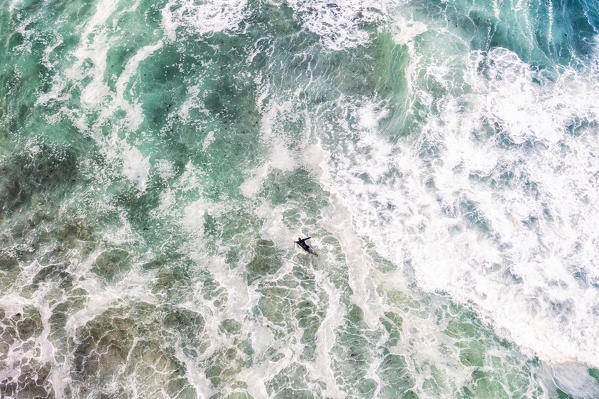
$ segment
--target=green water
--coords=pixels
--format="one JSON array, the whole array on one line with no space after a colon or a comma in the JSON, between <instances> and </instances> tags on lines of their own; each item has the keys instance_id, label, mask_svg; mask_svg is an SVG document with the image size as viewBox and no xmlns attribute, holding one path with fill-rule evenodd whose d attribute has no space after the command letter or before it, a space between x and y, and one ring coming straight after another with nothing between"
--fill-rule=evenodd
<instances>
[{"instance_id":1,"label":"green water","mask_svg":"<svg viewBox=\"0 0 599 399\"><path fill-rule=\"evenodd\" d=\"M0 5L0 398L19 398L592 398L599 394L598 360L590 349L598 331L566 316L562 307L597 321L597 268L581 261L588 301L580 304L573 283L554 297L542 297L529 309L544 322L552 308L562 329L522 333L519 314L512 329L481 298L456 295L450 282L447 290L422 284L421 272L439 267L391 239L444 243L444 236L426 234L439 222L460 247L465 241L484 255L486 239L501 250L513 247L479 201L465 199L453 208L446 206L434 168L456 170L440 137L467 129L476 97L493 85L504 58L490 59L495 48L511 52L532 74L515 97L549 86L540 99L562 95L553 85L571 76L582 97L595 96L594 43L599 13L594 3L568 2L465 1L384 3L151 1L13 1ZM571 106L570 139L556 144L534 139L521 143L509 136L519 119L486 120L471 133L481 143L536 159L537 146L563 151L596 142L596 111L591 100ZM526 286L536 284L505 266L526 262L515 255L494 263L464 255L460 262L474 267L460 283L478 293L480 280L490 284L489 297L501 283L527 295ZM522 173L508 169L476 180L500 194L516 185L529 195L538 185L541 198L550 179L525 181ZM319 257L308 256L292 244L298 235L310 235ZM547 210L565 218L571 204L558 198ZM456 99L457 128L446 118L448 99ZM438 203L438 222L418 216ZM575 339L570 350L546 341ZM572 229L585 238L593 240L584 223ZM397 161L422 164L418 174ZM548 273L546 287L564 287ZM592 176L594 167L582 165L580 174ZM421 207L416 193L432 202ZM551 225L538 230L550 239ZM478 170L468 172L475 181Z\"/></svg>"}]
</instances>

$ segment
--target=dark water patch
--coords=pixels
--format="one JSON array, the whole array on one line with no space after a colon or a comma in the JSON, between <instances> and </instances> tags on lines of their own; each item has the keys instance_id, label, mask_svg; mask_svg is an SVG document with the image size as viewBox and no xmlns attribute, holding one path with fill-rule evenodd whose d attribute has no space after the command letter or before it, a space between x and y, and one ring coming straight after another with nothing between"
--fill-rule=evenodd
<instances>
[{"instance_id":1,"label":"dark water patch","mask_svg":"<svg viewBox=\"0 0 599 399\"><path fill-rule=\"evenodd\" d=\"M492 3L482 1L470 2L463 1L447 2L432 0L421 5L418 12L429 16L434 15L440 20L446 20L451 27L459 30L464 38L470 41L471 48L485 51L497 47L506 48L518 54L519 58L530 64L552 70L557 65L578 65L580 60L588 61L592 48L593 38L597 31L599 16L599 12L592 3L584 0L569 1L561 0L551 0L547 2L534 2L527 4L528 8L523 10L514 5L514 1L505 1L499 5L499 17L497 17Z\"/></svg>"},{"instance_id":2,"label":"dark water patch","mask_svg":"<svg viewBox=\"0 0 599 399\"><path fill-rule=\"evenodd\" d=\"M309 300L305 300L298 303L294 309L295 317L298 321L298 327L303 330L300 342L305 345L302 357L307 360L314 361L316 357L316 335L321 324L325 316L325 313L320 306Z\"/></svg>"},{"instance_id":3,"label":"dark water patch","mask_svg":"<svg viewBox=\"0 0 599 399\"><path fill-rule=\"evenodd\" d=\"M123 278L123 274L130 269L131 263L130 265L129 254L126 250L116 248L106 250L97 257L91 269L91 271L99 276L108 282L113 282L119 279Z\"/></svg>"},{"instance_id":4,"label":"dark water patch","mask_svg":"<svg viewBox=\"0 0 599 399\"><path fill-rule=\"evenodd\" d=\"M388 346L393 346L398 345L401 337L401 331L403 323L403 318L396 313L392 312L385 312L384 316L380 320L382 325L385 329L387 333Z\"/></svg>"},{"instance_id":5,"label":"dark water patch","mask_svg":"<svg viewBox=\"0 0 599 399\"><path fill-rule=\"evenodd\" d=\"M8 11L8 4L4 3L2 7L0 7L0 32L10 32L9 26L10 20L10 14Z\"/></svg>"},{"instance_id":6,"label":"dark water patch","mask_svg":"<svg viewBox=\"0 0 599 399\"><path fill-rule=\"evenodd\" d=\"M274 206L288 204L294 204L307 211L305 216L310 220L317 218L320 213L328 204L327 196L320 185L315 180L311 173L304 169L299 168L289 172L272 171L263 183L259 195L269 200ZM311 224L316 222L307 222Z\"/></svg>"},{"instance_id":7,"label":"dark water patch","mask_svg":"<svg viewBox=\"0 0 599 399\"><path fill-rule=\"evenodd\" d=\"M246 268L247 274L246 278L249 284L262 277L275 273L282 265L282 261L280 251L277 250L272 241L262 240L258 240L254 249L255 255Z\"/></svg>"},{"instance_id":8,"label":"dark water patch","mask_svg":"<svg viewBox=\"0 0 599 399\"><path fill-rule=\"evenodd\" d=\"M53 264L43 267L34 277L32 281L32 286L28 288L32 290L37 290L40 284L54 282L59 287L66 290L70 290L73 286L74 280L74 276L67 271L69 264L65 262L61 263Z\"/></svg>"},{"instance_id":9,"label":"dark water patch","mask_svg":"<svg viewBox=\"0 0 599 399\"><path fill-rule=\"evenodd\" d=\"M161 11L166 1L160 1L152 2L148 1L141 1L135 10L124 10L131 5L126 2L120 3L112 16L108 19L107 24L112 27L111 34L113 38L118 39L117 44L111 47L108 51L106 61L106 69L104 73L104 80L112 90L116 92L115 84L122 73L128 61L143 47L156 42L160 39L162 27L161 25L162 19ZM125 99L130 100L131 96L127 90L125 90Z\"/></svg>"},{"instance_id":10,"label":"dark water patch","mask_svg":"<svg viewBox=\"0 0 599 399\"><path fill-rule=\"evenodd\" d=\"M270 380L265 383L267 391L271 397L278 399L284 399L288 398L299 399L310 399L322 397L322 391L325 387L324 383L313 379L305 366L297 363L292 363L281 371Z\"/></svg>"},{"instance_id":11,"label":"dark water patch","mask_svg":"<svg viewBox=\"0 0 599 399\"><path fill-rule=\"evenodd\" d=\"M576 0L572 1L564 0L551 0L553 18L551 36L548 35L548 28L537 30L537 39L543 50L552 55L552 57L562 63L570 62L573 57L578 57L584 60L589 58L593 52L594 46L594 38L599 30L599 10L594 2L583 0ZM545 13L549 10L543 10L544 3L539 4L540 13Z\"/></svg>"},{"instance_id":12,"label":"dark water patch","mask_svg":"<svg viewBox=\"0 0 599 399\"><path fill-rule=\"evenodd\" d=\"M220 309L227 301L226 292L206 269L206 265L191 260L177 248L171 251L157 250L151 250L158 253L153 259L142 264L142 270L154 272L150 287L151 292L164 302L174 304L181 303L193 299L197 293Z\"/></svg>"},{"instance_id":13,"label":"dark water patch","mask_svg":"<svg viewBox=\"0 0 599 399\"><path fill-rule=\"evenodd\" d=\"M194 389L187 380L185 367L166 346L174 344L172 330L161 329L162 324L158 310L152 305L140 303L130 308L117 308L106 311L78 329L76 338L71 341L73 364L71 374L73 381L70 387L73 394L82 396L103 395L110 397L121 395L129 396L139 390L150 393L164 391L167 395L185 397L196 394ZM174 315L166 323L173 328L179 328L181 318Z\"/></svg>"},{"instance_id":14,"label":"dark water patch","mask_svg":"<svg viewBox=\"0 0 599 399\"><path fill-rule=\"evenodd\" d=\"M357 305L348 305L348 312L343 324L336 332L336 343L332 351L333 357L332 363L337 382L349 398L364 396L371 398L377 387L377 383L367 375L371 364L376 356L375 350L377 341L379 337L379 333L370 330L363 319L363 311Z\"/></svg>"},{"instance_id":15,"label":"dark water patch","mask_svg":"<svg viewBox=\"0 0 599 399\"><path fill-rule=\"evenodd\" d=\"M406 360L404 356L391 354L389 353L384 356L378 371L378 373L383 379L384 383L380 391L381 398L388 398L417 399L418 395L411 389L415 384L414 377L410 374Z\"/></svg>"},{"instance_id":16,"label":"dark water patch","mask_svg":"<svg viewBox=\"0 0 599 399\"><path fill-rule=\"evenodd\" d=\"M24 293L30 294L44 284L49 284L59 289L68 291L73 288L73 279L72 270L74 262L89 255L99 244L99 238L96 229L90 226L97 220L93 217L88 220L81 219L77 213L77 209L61 209L47 206L43 203L21 211L6 219L1 226L0 242L6 249L0 252L5 266L3 271L0 275L0 286L16 288ZM17 279L18 275L24 277L28 283L24 285L14 285L24 283ZM32 261L37 266L31 269ZM31 270L34 274L30 275Z\"/></svg>"},{"instance_id":17,"label":"dark water patch","mask_svg":"<svg viewBox=\"0 0 599 399\"><path fill-rule=\"evenodd\" d=\"M0 164L0 201L3 205L0 211L0 215L9 215L34 200L38 199L42 201L45 194L54 190L66 191L78 181L80 177L78 171L78 157L70 148L53 148L42 145L35 150L15 155Z\"/></svg>"},{"instance_id":18,"label":"dark water patch","mask_svg":"<svg viewBox=\"0 0 599 399\"><path fill-rule=\"evenodd\" d=\"M246 97L253 97L252 93L244 93L242 88L238 87L229 75L223 75L219 80L213 83L213 87L204 98L204 104L207 110L221 119L224 124L230 124L238 122L246 109L243 103L239 105L239 99Z\"/></svg>"},{"instance_id":19,"label":"dark water patch","mask_svg":"<svg viewBox=\"0 0 599 399\"><path fill-rule=\"evenodd\" d=\"M65 295L64 300L58 303L53 306L51 315L49 319L50 332L48 336L56 350L54 355L57 362L66 362L67 358L68 338L68 334L66 330L66 325L69 318L75 313L83 309L88 298L87 292L81 288L77 288Z\"/></svg>"},{"instance_id":20,"label":"dark water patch","mask_svg":"<svg viewBox=\"0 0 599 399\"><path fill-rule=\"evenodd\" d=\"M15 269L18 265L18 261L15 257L15 256L11 254L6 250L2 250L2 253L0 253L0 271L5 272L5 273Z\"/></svg>"},{"instance_id":21,"label":"dark water patch","mask_svg":"<svg viewBox=\"0 0 599 399\"><path fill-rule=\"evenodd\" d=\"M14 250L20 261L25 262L33 260L27 255L35 253L38 260L44 263L59 263L64 260L65 252L75 248L80 249L82 255L89 254L96 245L92 242L97 239L96 228L92 226L92 221L83 219L78 215L73 215L66 212L61 214L57 208L43 208L43 204L11 218L6 230L10 234L10 242L14 248L26 242L29 247L28 251Z\"/></svg>"},{"instance_id":22,"label":"dark water patch","mask_svg":"<svg viewBox=\"0 0 599 399\"><path fill-rule=\"evenodd\" d=\"M488 172L478 171L471 171L468 176L472 181L486 185L494 191L498 192L502 190L519 188L534 199L538 198L538 184L530 179L531 177L523 164L522 160L510 162L500 162Z\"/></svg>"},{"instance_id":23,"label":"dark water patch","mask_svg":"<svg viewBox=\"0 0 599 399\"><path fill-rule=\"evenodd\" d=\"M239 124L246 113L251 110L256 93L251 71L246 66L247 50L238 45L244 38L235 38L222 34L216 34L182 48L180 43L168 43L151 57L153 62L142 62L139 71L140 81L138 87L142 90L147 126L154 129L159 128L166 119L168 112L173 111L185 101L187 89L192 85L199 85L202 89L202 95L199 99L206 109L215 116L218 122L236 130L235 124Z\"/></svg>"},{"instance_id":24,"label":"dark water patch","mask_svg":"<svg viewBox=\"0 0 599 399\"><path fill-rule=\"evenodd\" d=\"M246 260L256 249L257 242L256 239L261 222L256 216L243 206L235 206L230 209L217 215L205 215L204 232L206 239L205 247L212 253L222 253L222 248L228 248L226 256L228 265L232 268L239 266L241 261Z\"/></svg>"},{"instance_id":25,"label":"dark water patch","mask_svg":"<svg viewBox=\"0 0 599 399\"><path fill-rule=\"evenodd\" d=\"M566 133L574 137L581 137L586 135L592 132L596 132L599 126L599 123L595 120L594 120L589 116L582 117L577 115L573 115L570 120L567 121L564 128Z\"/></svg>"},{"instance_id":26,"label":"dark water patch","mask_svg":"<svg viewBox=\"0 0 599 399\"><path fill-rule=\"evenodd\" d=\"M90 241L95 239L95 227L90 223L78 218L65 220L63 225L58 226L55 232L57 235L57 241L65 245L69 246L86 241Z\"/></svg>"},{"instance_id":27,"label":"dark water patch","mask_svg":"<svg viewBox=\"0 0 599 399\"><path fill-rule=\"evenodd\" d=\"M85 2L73 2L66 4L51 0L41 7L39 1L28 5L22 2L16 3L10 19L7 15L3 23L3 32L13 32L8 40L1 41L0 45L4 51L0 51L0 64L5 65L0 71L0 127L5 130L4 134L19 135L29 135L36 132L39 125L44 125L44 116L49 115L46 108L35 105L39 94L47 92L51 89L58 65L62 66L69 60L70 52L78 42L78 37L74 31L78 25L88 17L89 8ZM67 29L58 31L63 26L54 22L58 21L64 22L69 21ZM62 21L63 13L69 15Z\"/></svg>"},{"instance_id":28,"label":"dark water patch","mask_svg":"<svg viewBox=\"0 0 599 399\"><path fill-rule=\"evenodd\" d=\"M203 334L205 325L205 321L201 314L194 311L182 308L167 306L165 310L167 312L163 322L165 327L173 331L178 334L183 351L190 356L196 357L204 351L210 345Z\"/></svg>"},{"instance_id":29,"label":"dark water patch","mask_svg":"<svg viewBox=\"0 0 599 399\"><path fill-rule=\"evenodd\" d=\"M414 391L416 388L416 381L408 364L408 360L405 355L391 353L389 348L396 347L402 347L401 339L403 324L403 319L399 314L388 311L379 319L384 329L383 338L378 342L377 355L381 360L376 372L380 378L381 384L379 388L379 396L387 398L416 398L418 397ZM354 359L359 358L359 354L352 346L350 356Z\"/></svg>"},{"instance_id":30,"label":"dark water patch","mask_svg":"<svg viewBox=\"0 0 599 399\"><path fill-rule=\"evenodd\" d=\"M248 19L249 23L246 32L255 38L255 50L260 50L255 57L252 53L251 61L260 79L277 88L278 93L288 94L292 98L299 97L301 107L318 112L315 108L327 102L334 104L343 95L352 96L365 95L378 97L378 93L386 91L385 84L393 84L397 81L389 78L387 81L379 80L381 73L377 74L378 63L372 60L386 53L385 40L375 39L376 45L359 46L349 51L331 51L322 44L320 36L302 28L291 10L286 5L275 7L262 7L253 12ZM285 34L278 34L281 26L285 27ZM267 101L278 101L278 99L267 97ZM384 63L380 63L384 69Z\"/></svg>"},{"instance_id":31,"label":"dark water patch","mask_svg":"<svg viewBox=\"0 0 599 399\"><path fill-rule=\"evenodd\" d=\"M304 88L302 95L308 100L308 104L321 104L325 102L335 103L341 95L350 96L368 96L376 100L386 94L401 95L405 82L402 78L401 66L405 59L405 49L390 45L388 36L376 37L374 43L364 47L359 47L352 51L330 52L317 47L307 47L307 55L301 58L297 65L291 65L294 69L285 72L303 78L294 82ZM281 82L284 87L289 84ZM308 71L309 75L301 76ZM293 91L293 87L289 87L289 91ZM394 74L393 79L389 77Z\"/></svg>"},{"instance_id":32,"label":"dark water patch","mask_svg":"<svg viewBox=\"0 0 599 399\"><path fill-rule=\"evenodd\" d=\"M328 304L327 296L316 286L314 271L305 267L298 265L292 268L291 272L273 279L265 278L257 281L257 290L260 294L260 298L253 312L260 321L267 326L276 339L290 340L289 344L301 345L302 349L300 357L306 361L315 361L317 340L316 335L325 317ZM297 336L293 333L297 331L301 332Z\"/></svg>"},{"instance_id":33,"label":"dark water patch","mask_svg":"<svg viewBox=\"0 0 599 399\"><path fill-rule=\"evenodd\" d=\"M408 83L406 74L410 61L408 51L406 46L396 44L390 34L386 33L376 37L372 45L371 51L375 68L371 79L376 79L372 82L370 90L374 90L377 95L385 99L389 112L381 121L381 131L392 140L410 134L415 127L424 120L422 116L412 111L422 107L415 104L413 108L407 106L408 96ZM362 71L355 76L363 75Z\"/></svg>"},{"instance_id":34,"label":"dark water patch","mask_svg":"<svg viewBox=\"0 0 599 399\"><path fill-rule=\"evenodd\" d=\"M452 304L447 307L443 306L437 310L436 315L438 323L447 323L443 333L454 340L453 347L457 351L461 365L471 370L471 380L462 387L461 395L468 398L491 397L507 397L511 395L519 395L526 398L529 394L536 398L542 397L545 393L534 382L537 377L538 363L535 359L523 359L518 356L509 342L498 337L487 324L483 323L473 311L456 304Z\"/></svg>"},{"instance_id":35,"label":"dark water patch","mask_svg":"<svg viewBox=\"0 0 599 399\"><path fill-rule=\"evenodd\" d=\"M133 337L129 320L117 316L107 319L108 315L99 317L86 325L80 334L74 354L74 367L72 371L72 377L77 383L90 377L94 378L100 387L109 382L114 369L124 365L127 355L133 344Z\"/></svg>"},{"instance_id":36,"label":"dark water patch","mask_svg":"<svg viewBox=\"0 0 599 399\"><path fill-rule=\"evenodd\" d=\"M188 84L185 80L186 76L192 75L195 60L187 54L180 52L176 44L167 44L151 56L151 62L141 62L137 73L140 81L136 84L136 89L142 91L138 94L144 99L142 106L145 116L144 125L155 132L159 131L167 119L166 117L173 106L180 105L185 98L185 94Z\"/></svg>"},{"instance_id":37,"label":"dark water patch","mask_svg":"<svg viewBox=\"0 0 599 399\"><path fill-rule=\"evenodd\" d=\"M35 97L31 88L25 83L30 82L31 77L25 76L13 65L0 71L0 93L3 93L0 97L0 126L2 129L2 138L14 137L17 133L21 132L24 124L32 107L33 100Z\"/></svg>"},{"instance_id":38,"label":"dark water patch","mask_svg":"<svg viewBox=\"0 0 599 399\"><path fill-rule=\"evenodd\" d=\"M226 319L219 325L219 330L229 335L235 335L240 333L242 327L240 323L233 319Z\"/></svg>"},{"instance_id":39,"label":"dark water patch","mask_svg":"<svg viewBox=\"0 0 599 399\"><path fill-rule=\"evenodd\" d=\"M263 317L271 327L275 329L275 333L278 338L282 338L284 333L276 330L283 328L289 331L293 328L289 325L288 312L294 299L295 293L289 291L289 285L294 286L295 282L285 281L287 288L283 287L270 286L265 283L260 289L261 296L254 311L259 317Z\"/></svg>"},{"instance_id":40,"label":"dark water patch","mask_svg":"<svg viewBox=\"0 0 599 399\"><path fill-rule=\"evenodd\" d=\"M243 381L239 380L237 375L245 368L251 366L252 362L251 358L253 353L250 343L245 340L235 339L232 346L224 347L214 352L204 363L205 376L209 379L212 386L217 390L222 390L226 387L241 388L247 388L247 384Z\"/></svg>"},{"instance_id":41,"label":"dark water patch","mask_svg":"<svg viewBox=\"0 0 599 399\"><path fill-rule=\"evenodd\" d=\"M3 309L3 317L1 321L2 329L2 335L3 341L11 345L18 341L24 342L30 339L39 336L43 329L41 318L39 311L33 307L28 306L24 308L22 312L16 312L8 317L5 311Z\"/></svg>"},{"instance_id":42,"label":"dark water patch","mask_svg":"<svg viewBox=\"0 0 599 399\"><path fill-rule=\"evenodd\" d=\"M301 267L294 267L293 271L293 275L299 282L299 287L306 292L314 293L311 298L307 297L304 301L296 302L292 311L299 327L302 331L300 342L303 346L302 359L310 361L316 360L317 352L317 334L326 315L325 309L330 306L328 298L320 292L319 288L315 283L315 275L313 270Z\"/></svg>"},{"instance_id":43,"label":"dark water patch","mask_svg":"<svg viewBox=\"0 0 599 399\"><path fill-rule=\"evenodd\" d=\"M152 287L152 292L159 297L162 297L170 303L181 303L193 296L193 286L192 275L189 269L189 266L185 264L174 264L167 268L159 270L156 277L153 282Z\"/></svg>"},{"instance_id":44,"label":"dark water patch","mask_svg":"<svg viewBox=\"0 0 599 399\"><path fill-rule=\"evenodd\" d=\"M181 258L181 254L168 254L160 253L152 259L142 264L142 269L146 271L157 269L162 269L167 268L170 263L174 263Z\"/></svg>"},{"instance_id":45,"label":"dark water patch","mask_svg":"<svg viewBox=\"0 0 599 399\"><path fill-rule=\"evenodd\" d=\"M115 202L119 207L127 212L127 219L138 231L148 235L164 234L164 231L152 229L152 221L151 212L158 207L160 199L160 190L154 190L150 189L141 191L127 180L123 177L117 177L112 183L110 189L114 194L113 198ZM153 185L159 184L156 179L152 181Z\"/></svg>"},{"instance_id":46,"label":"dark water patch","mask_svg":"<svg viewBox=\"0 0 599 399\"><path fill-rule=\"evenodd\" d=\"M558 399L575 399L573 396L565 392L558 388L557 387L555 392L556 392Z\"/></svg>"},{"instance_id":47,"label":"dark water patch","mask_svg":"<svg viewBox=\"0 0 599 399\"><path fill-rule=\"evenodd\" d=\"M152 27L157 28L161 27L162 21L162 11L168 2L167 0L142 0L139 4L139 13L144 16L144 20L148 25Z\"/></svg>"},{"instance_id":48,"label":"dark water patch","mask_svg":"<svg viewBox=\"0 0 599 399\"><path fill-rule=\"evenodd\" d=\"M19 378L8 377L7 379L0 381L0 395L9 398L30 398L51 399L55 398L55 393L48 378L52 367L49 363L41 364L34 362L19 365Z\"/></svg>"},{"instance_id":49,"label":"dark water patch","mask_svg":"<svg viewBox=\"0 0 599 399\"><path fill-rule=\"evenodd\" d=\"M228 301L228 295L227 291L210 273L206 271L203 271L197 274L198 279L201 283L201 295L205 300L210 302L219 309L224 311L226 305Z\"/></svg>"},{"instance_id":50,"label":"dark water patch","mask_svg":"<svg viewBox=\"0 0 599 399\"><path fill-rule=\"evenodd\" d=\"M152 153L167 153L181 165L191 162L202 170L206 171L206 191L209 196L219 197L223 194L238 195L229 189L240 184L245 178L240 171L256 162L261 149L261 144L258 139L261 118L255 102L257 88L252 75L245 63L248 54L231 37L224 35L214 35L184 48L178 43L169 43L152 55L152 62L142 62L138 71L139 82L135 84L136 91L143 95L144 123L140 134L145 146ZM215 139L206 150L204 142L209 133ZM181 108L185 102L190 117L181 115ZM148 140L148 131L161 140ZM197 88L197 97L189 88L193 86ZM131 138L138 137L136 132Z\"/></svg>"},{"instance_id":51,"label":"dark water patch","mask_svg":"<svg viewBox=\"0 0 599 399\"><path fill-rule=\"evenodd\" d=\"M33 307L27 306L22 311L14 313L9 316L4 310L0 308L0 369L7 372L0 381L0 397L29 398L37 397L42 398L54 398L54 393L51 383L48 378L51 368L50 364L39 361L36 356L40 349L37 339L43 331L43 325L39 311ZM9 370L19 370L14 374Z\"/></svg>"},{"instance_id":52,"label":"dark water patch","mask_svg":"<svg viewBox=\"0 0 599 399\"><path fill-rule=\"evenodd\" d=\"M264 32L268 32L272 35L269 40L280 38L284 40L291 40L293 36L297 36L303 30L299 19L294 17L293 9L286 4L277 4L260 1L252 0L248 3L254 3L252 7L247 7L251 12L242 23L243 30L256 37L263 35Z\"/></svg>"}]
</instances>

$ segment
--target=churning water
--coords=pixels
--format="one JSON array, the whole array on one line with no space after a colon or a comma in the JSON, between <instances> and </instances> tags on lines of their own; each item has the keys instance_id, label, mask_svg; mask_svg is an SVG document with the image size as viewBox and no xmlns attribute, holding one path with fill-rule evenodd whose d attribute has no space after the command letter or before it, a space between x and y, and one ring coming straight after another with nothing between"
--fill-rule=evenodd
<instances>
[{"instance_id":1,"label":"churning water","mask_svg":"<svg viewBox=\"0 0 599 399\"><path fill-rule=\"evenodd\" d=\"M599 3L595 0L3 0L0 4L0 398L599 398ZM319 258L302 253L292 241L308 234Z\"/></svg>"}]
</instances>

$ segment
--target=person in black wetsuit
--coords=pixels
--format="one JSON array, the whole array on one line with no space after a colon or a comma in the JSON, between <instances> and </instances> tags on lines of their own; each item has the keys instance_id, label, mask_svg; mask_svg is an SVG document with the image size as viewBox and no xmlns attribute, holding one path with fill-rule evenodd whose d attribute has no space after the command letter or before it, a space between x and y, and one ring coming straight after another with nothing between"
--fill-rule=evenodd
<instances>
[{"instance_id":1,"label":"person in black wetsuit","mask_svg":"<svg viewBox=\"0 0 599 399\"><path fill-rule=\"evenodd\" d=\"M296 245L297 244L303 249L307 252L314 255L319 256L314 251L305 241L309 240L312 237L308 237L303 239L300 237L298 237L298 241L295 241Z\"/></svg>"}]
</instances>

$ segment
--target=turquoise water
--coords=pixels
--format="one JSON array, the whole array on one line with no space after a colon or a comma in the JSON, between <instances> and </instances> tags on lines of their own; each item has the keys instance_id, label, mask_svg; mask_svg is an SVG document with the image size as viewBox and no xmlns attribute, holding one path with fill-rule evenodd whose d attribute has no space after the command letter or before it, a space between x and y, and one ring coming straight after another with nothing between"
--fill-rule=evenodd
<instances>
[{"instance_id":1,"label":"turquoise water","mask_svg":"<svg viewBox=\"0 0 599 399\"><path fill-rule=\"evenodd\" d=\"M599 234L599 129L598 3L591 1L524 0L372 1L137 0L42 1L8 0L0 5L0 398L599 398ZM309 234L318 258L294 248L293 241Z\"/></svg>"}]
</instances>

